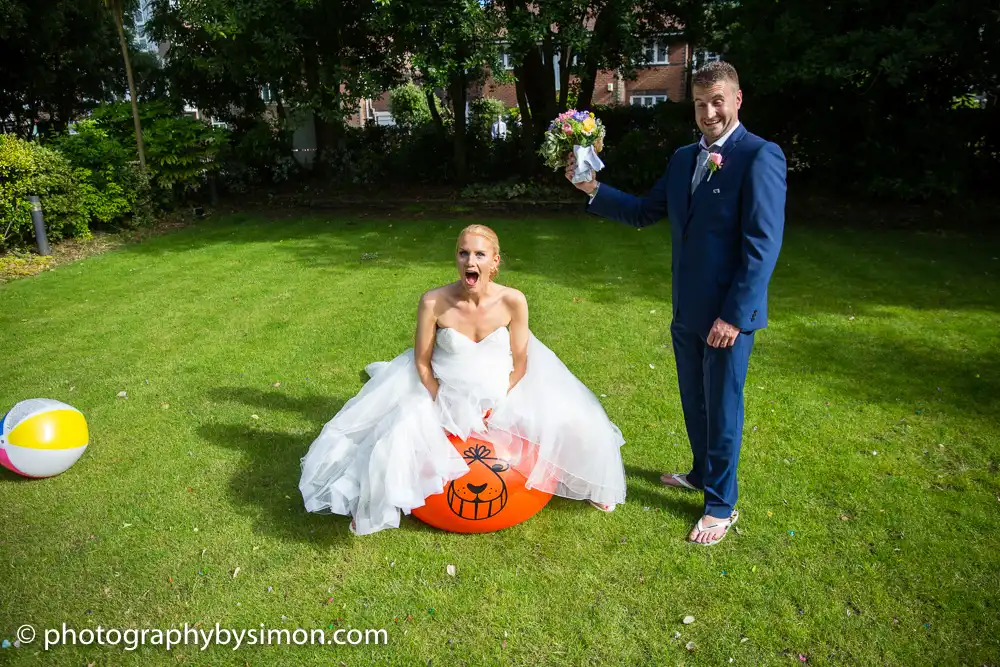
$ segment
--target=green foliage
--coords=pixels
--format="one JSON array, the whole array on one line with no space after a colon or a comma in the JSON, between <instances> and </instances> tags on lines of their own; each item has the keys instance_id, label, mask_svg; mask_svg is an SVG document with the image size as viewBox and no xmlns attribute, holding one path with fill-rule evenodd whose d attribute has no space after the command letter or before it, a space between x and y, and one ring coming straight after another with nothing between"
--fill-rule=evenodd
<instances>
[{"instance_id":1,"label":"green foliage","mask_svg":"<svg viewBox=\"0 0 1000 667\"><path fill-rule=\"evenodd\" d=\"M541 183L518 181L517 180L499 183L482 183L470 185L461 190L462 198L483 201L512 200L524 200L540 202L562 202L578 200L574 190L567 188L565 184L551 185Z\"/></svg>"},{"instance_id":2,"label":"green foliage","mask_svg":"<svg viewBox=\"0 0 1000 667\"><path fill-rule=\"evenodd\" d=\"M90 199L86 183L88 175L87 170L73 167L67 159L59 153L46 147L5 134L0 136L0 246L32 242L34 233L27 196L36 195L40 197L49 240L58 240L68 236L89 237Z\"/></svg>"},{"instance_id":3,"label":"green foliage","mask_svg":"<svg viewBox=\"0 0 1000 667\"><path fill-rule=\"evenodd\" d=\"M491 128L498 118L504 118L509 130L509 121L506 107L502 101L494 98L486 97L474 99L470 104L470 114L469 131L470 135L483 142L489 141L491 137Z\"/></svg>"},{"instance_id":4,"label":"green foliage","mask_svg":"<svg viewBox=\"0 0 1000 667\"><path fill-rule=\"evenodd\" d=\"M49 256L40 256L32 252L12 249L0 256L0 283L15 279L33 276L53 266L53 258Z\"/></svg>"},{"instance_id":5,"label":"green foliage","mask_svg":"<svg viewBox=\"0 0 1000 667\"><path fill-rule=\"evenodd\" d=\"M266 86L275 100L288 107L314 111L323 123L339 123L356 112L361 98L375 96L401 79L403 52L392 38L387 3L374 0L306 0L291 2L284 0L202 0L195 2L159 1L152 29L157 38L170 43L166 66L173 93L215 116L230 121L242 113L259 119L266 110L259 91Z\"/></svg>"},{"instance_id":6,"label":"green foliage","mask_svg":"<svg viewBox=\"0 0 1000 667\"><path fill-rule=\"evenodd\" d=\"M237 124L231 133L230 140L223 148L218 157L221 166L219 175L225 187L232 192L246 192L255 185L284 183L300 172L300 167L291 154L291 132L276 123L252 119Z\"/></svg>"},{"instance_id":7,"label":"green foliage","mask_svg":"<svg viewBox=\"0 0 1000 667\"><path fill-rule=\"evenodd\" d=\"M189 192L198 190L204 185L209 174L220 169L222 165L216 158L228 139L228 133L196 119L180 114L178 110L164 101L144 103L139 107L151 183L158 191L159 198L169 202ZM105 128L124 145L135 135L130 104L107 105L95 110L93 117L100 126Z\"/></svg>"},{"instance_id":8,"label":"green foliage","mask_svg":"<svg viewBox=\"0 0 1000 667\"><path fill-rule=\"evenodd\" d=\"M389 104L390 112L396 124L405 128L413 128L431 122L432 117L426 95L422 89L411 82L392 89L389 95Z\"/></svg>"},{"instance_id":9,"label":"green foliage","mask_svg":"<svg viewBox=\"0 0 1000 667\"><path fill-rule=\"evenodd\" d=\"M227 139L224 131L190 117L182 116L162 119L150 125L144 132L147 148L147 161L155 183L160 187L166 189L198 190L203 184L206 176L220 167L215 158Z\"/></svg>"},{"instance_id":10,"label":"green foliage","mask_svg":"<svg viewBox=\"0 0 1000 667\"><path fill-rule=\"evenodd\" d=\"M69 236L85 238L90 237L89 224L90 212L87 207L87 193L85 185L88 174L86 170L74 168L67 159L58 153L43 146L36 146L34 150L35 167L31 179L34 192L41 198L49 239L56 240Z\"/></svg>"},{"instance_id":11,"label":"green foliage","mask_svg":"<svg viewBox=\"0 0 1000 667\"><path fill-rule=\"evenodd\" d=\"M99 0L2 0L0 7L0 119L14 121L15 131L25 137L30 135L33 121L37 120L43 134L51 128L59 129L98 103L123 92L123 63L116 28ZM39 113L43 109L46 113L43 119Z\"/></svg>"},{"instance_id":12,"label":"green foliage","mask_svg":"<svg viewBox=\"0 0 1000 667\"><path fill-rule=\"evenodd\" d=\"M337 150L324 152L320 157L335 182L348 186L358 185L371 187L405 183L412 184L438 184L450 181L454 174L451 158L450 136L441 133L433 124L425 124L411 131L399 126L380 126L370 125L363 128L348 128L343 147Z\"/></svg>"},{"instance_id":13,"label":"green foliage","mask_svg":"<svg viewBox=\"0 0 1000 667\"><path fill-rule=\"evenodd\" d=\"M61 135L51 142L51 146L65 156L74 167L82 169L86 173L83 183L86 207L93 217L102 223L115 227L134 228L151 222L149 185L138 166L118 139L110 135L107 130L88 120L76 124L76 134Z\"/></svg>"},{"instance_id":14,"label":"green foliage","mask_svg":"<svg viewBox=\"0 0 1000 667\"><path fill-rule=\"evenodd\" d=\"M606 127L605 150L601 158L607 164L606 171L601 173L601 180L632 192L646 192L664 172L668 160L675 150L694 141L696 137L692 108L689 104L668 102L651 107L627 106L599 106L594 111Z\"/></svg>"},{"instance_id":15,"label":"green foliage","mask_svg":"<svg viewBox=\"0 0 1000 667\"><path fill-rule=\"evenodd\" d=\"M995 108L954 108L973 91L996 98L1000 83L996 64L1000 58L1000 26L994 5L976 0L957 0L945 3L928 0L839 0L827 4L765 0L749 0L721 5L719 11L711 15L705 43L738 65L746 100L740 116L755 132L779 143L802 175L829 188L900 199L926 199L959 195L977 183L981 173L1000 170L1000 155L981 148L996 140Z\"/></svg>"}]
</instances>

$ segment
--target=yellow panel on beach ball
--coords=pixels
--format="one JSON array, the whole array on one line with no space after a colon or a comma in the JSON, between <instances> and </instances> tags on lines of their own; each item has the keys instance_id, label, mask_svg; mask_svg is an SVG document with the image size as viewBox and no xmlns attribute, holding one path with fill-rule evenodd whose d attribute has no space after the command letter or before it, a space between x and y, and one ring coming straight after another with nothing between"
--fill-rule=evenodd
<instances>
[{"instance_id":1,"label":"yellow panel on beach ball","mask_svg":"<svg viewBox=\"0 0 1000 667\"><path fill-rule=\"evenodd\" d=\"M61 473L73 465L83 454L89 442L89 432L85 417L75 408L62 402L49 399L31 399L17 404L0 422L0 465L22 475L32 477L50 477Z\"/></svg>"}]
</instances>

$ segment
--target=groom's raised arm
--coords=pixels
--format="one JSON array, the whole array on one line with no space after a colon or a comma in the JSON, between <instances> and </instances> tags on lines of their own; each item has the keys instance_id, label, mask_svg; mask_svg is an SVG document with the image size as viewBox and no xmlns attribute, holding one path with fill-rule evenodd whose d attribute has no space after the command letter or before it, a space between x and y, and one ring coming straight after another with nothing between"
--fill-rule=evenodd
<instances>
[{"instance_id":1,"label":"groom's raised arm","mask_svg":"<svg viewBox=\"0 0 1000 667\"><path fill-rule=\"evenodd\" d=\"M599 184L597 191L587 207L587 212L639 228L654 224L667 216L668 177L670 166L669 163L667 169L645 197L639 197L621 191L606 184Z\"/></svg>"},{"instance_id":2,"label":"groom's raised arm","mask_svg":"<svg viewBox=\"0 0 1000 667\"><path fill-rule=\"evenodd\" d=\"M786 159L780 148L775 143L766 143L758 152L750 166L742 202L742 262L723 305L720 319L741 329L751 329L754 314L764 301L768 284L776 264L782 242L785 217L786 187Z\"/></svg>"}]
</instances>

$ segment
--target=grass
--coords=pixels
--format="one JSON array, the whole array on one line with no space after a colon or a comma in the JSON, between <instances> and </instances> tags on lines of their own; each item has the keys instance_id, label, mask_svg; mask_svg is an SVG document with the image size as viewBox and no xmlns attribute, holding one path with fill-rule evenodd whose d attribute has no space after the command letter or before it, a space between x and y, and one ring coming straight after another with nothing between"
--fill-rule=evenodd
<instances>
[{"instance_id":1,"label":"grass","mask_svg":"<svg viewBox=\"0 0 1000 667\"><path fill-rule=\"evenodd\" d=\"M996 665L1000 651L1000 538L995 524L1000 504L1000 264L995 238L959 234L789 227L771 295L772 326L758 336L748 380L739 534L710 549L683 542L700 511L700 497L660 487L659 472L684 469L689 461L668 335L670 242L665 224L640 231L578 215L487 220L500 233L505 259L499 279L529 296L532 328L598 396L624 433L630 500L610 515L558 498L532 520L498 534L444 534L405 517L400 529L355 539L343 517L306 515L297 492L299 460L324 423L361 387L364 364L391 358L410 346L417 299L425 289L453 279L453 238L472 216L436 220L388 213L279 218L246 214L204 223L0 286L0 412L31 396L63 399L85 412L92 442L83 459L61 476L32 482L0 469L0 639L14 640L15 628L167 628L199 623L201 628L385 628L388 646L278 646L141 648L25 645L0 651L8 664L459 665L787 664Z\"/></svg>"}]
</instances>

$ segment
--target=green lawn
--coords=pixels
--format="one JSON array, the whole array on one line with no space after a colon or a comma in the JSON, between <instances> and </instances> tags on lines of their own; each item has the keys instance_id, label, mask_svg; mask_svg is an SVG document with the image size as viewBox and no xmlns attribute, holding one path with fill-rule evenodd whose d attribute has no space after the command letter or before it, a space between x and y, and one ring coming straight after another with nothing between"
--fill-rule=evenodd
<instances>
[{"instance_id":1,"label":"green lawn","mask_svg":"<svg viewBox=\"0 0 1000 667\"><path fill-rule=\"evenodd\" d=\"M709 549L683 541L701 510L700 497L660 487L656 476L690 463L668 336L670 243L666 224L639 231L579 215L484 220L500 233L504 260L499 280L527 294L533 331L599 396L624 434L630 500L608 516L581 503L555 499L536 518L504 532L472 536L441 533L406 516L400 529L356 539L342 517L306 515L297 490L299 460L323 425L361 386L365 363L390 359L411 345L417 300L422 291L453 279L454 236L473 217L398 215L230 216L0 286L0 413L27 397L49 397L72 403L90 420L91 444L85 456L62 476L30 482L0 469L0 639L14 640L16 628L171 628L200 622L202 628L385 628L388 646L278 646L141 648L26 645L0 650L0 664L465 665L786 664L997 665L1000 654L1000 279L995 236L808 228L792 219L772 286L770 328L760 333L751 362L741 474L740 533Z\"/></svg>"}]
</instances>

